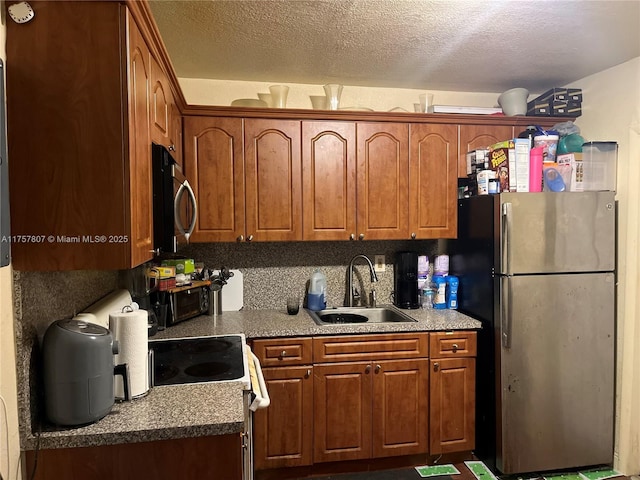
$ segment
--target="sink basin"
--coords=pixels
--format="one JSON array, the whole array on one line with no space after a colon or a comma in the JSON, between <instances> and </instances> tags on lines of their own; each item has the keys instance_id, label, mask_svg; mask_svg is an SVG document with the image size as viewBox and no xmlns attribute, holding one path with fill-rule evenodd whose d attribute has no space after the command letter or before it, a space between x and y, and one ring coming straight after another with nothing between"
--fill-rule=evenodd
<instances>
[{"instance_id":1,"label":"sink basin","mask_svg":"<svg viewBox=\"0 0 640 480\"><path fill-rule=\"evenodd\" d=\"M406 323L415 322L417 321L393 307L387 306L370 308L364 307L341 307L315 311L308 310L309 314L318 325L354 324L373 323L389 323L393 322L400 323Z\"/></svg>"}]
</instances>

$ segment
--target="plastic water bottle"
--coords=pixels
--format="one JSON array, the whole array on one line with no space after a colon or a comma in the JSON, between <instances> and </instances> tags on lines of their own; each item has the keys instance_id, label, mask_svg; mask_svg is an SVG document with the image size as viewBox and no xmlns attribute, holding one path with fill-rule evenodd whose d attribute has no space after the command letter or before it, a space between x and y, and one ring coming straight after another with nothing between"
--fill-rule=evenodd
<instances>
[{"instance_id":1,"label":"plastic water bottle","mask_svg":"<svg viewBox=\"0 0 640 480\"><path fill-rule=\"evenodd\" d=\"M457 300L458 293L459 281L458 277L454 276L445 277L447 281L446 292L446 301L448 309L458 309L458 298Z\"/></svg>"},{"instance_id":2,"label":"plastic water bottle","mask_svg":"<svg viewBox=\"0 0 640 480\"><path fill-rule=\"evenodd\" d=\"M320 270L316 270L312 275L310 279L308 295L307 296L307 307L311 310L318 311L326 308L326 292L327 288L326 277Z\"/></svg>"}]
</instances>

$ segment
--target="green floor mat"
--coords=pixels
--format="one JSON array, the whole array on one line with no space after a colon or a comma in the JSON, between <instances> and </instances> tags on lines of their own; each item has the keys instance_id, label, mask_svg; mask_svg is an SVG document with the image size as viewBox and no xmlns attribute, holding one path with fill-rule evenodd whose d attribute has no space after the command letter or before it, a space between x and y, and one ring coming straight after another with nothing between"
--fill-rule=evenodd
<instances>
[{"instance_id":1,"label":"green floor mat","mask_svg":"<svg viewBox=\"0 0 640 480\"><path fill-rule=\"evenodd\" d=\"M495 476L482 461L466 461L464 462L467 467L478 480L498 480Z\"/></svg>"},{"instance_id":2,"label":"green floor mat","mask_svg":"<svg viewBox=\"0 0 640 480\"><path fill-rule=\"evenodd\" d=\"M585 480L577 473L566 473L568 474L563 474L545 475L542 477L546 480Z\"/></svg>"},{"instance_id":3,"label":"green floor mat","mask_svg":"<svg viewBox=\"0 0 640 480\"><path fill-rule=\"evenodd\" d=\"M579 476L583 479L590 480L601 480L619 476L622 476L622 474L612 469L604 469L600 470L593 470L589 471L579 472Z\"/></svg>"},{"instance_id":4,"label":"green floor mat","mask_svg":"<svg viewBox=\"0 0 640 480\"><path fill-rule=\"evenodd\" d=\"M421 477L428 477L449 475L460 474L459 470L453 465L448 464L446 465L427 466L415 467L415 468L418 473Z\"/></svg>"}]
</instances>

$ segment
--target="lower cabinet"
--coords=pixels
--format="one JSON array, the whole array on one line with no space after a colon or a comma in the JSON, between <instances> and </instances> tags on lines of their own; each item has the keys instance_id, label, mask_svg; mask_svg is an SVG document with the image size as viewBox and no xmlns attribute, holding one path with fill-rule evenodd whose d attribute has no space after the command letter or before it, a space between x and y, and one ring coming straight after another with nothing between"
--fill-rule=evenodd
<instances>
[{"instance_id":1,"label":"lower cabinet","mask_svg":"<svg viewBox=\"0 0 640 480\"><path fill-rule=\"evenodd\" d=\"M314 463L336 461L375 458L423 453L427 453L428 359L369 362L349 362L314 366Z\"/></svg>"},{"instance_id":2,"label":"lower cabinet","mask_svg":"<svg viewBox=\"0 0 640 480\"><path fill-rule=\"evenodd\" d=\"M133 480L146 479L163 480L186 479L211 479L242 480L242 449L240 433L215 436L199 437L77 448L50 449L24 452L24 467L30 479L43 480L77 479L82 480Z\"/></svg>"},{"instance_id":3,"label":"lower cabinet","mask_svg":"<svg viewBox=\"0 0 640 480\"><path fill-rule=\"evenodd\" d=\"M438 332L430 334L430 410L429 451L431 455L471 450L475 448L475 382L476 332L457 332Z\"/></svg>"},{"instance_id":4,"label":"lower cabinet","mask_svg":"<svg viewBox=\"0 0 640 480\"><path fill-rule=\"evenodd\" d=\"M475 370L475 331L451 332L345 335L289 338L257 339L252 342L253 349L261 362L271 401L267 409L256 412L254 419L254 460L256 471L289 467L312 467L323 463L469 451L474 448Z\"/></svg>"}]
</instances>

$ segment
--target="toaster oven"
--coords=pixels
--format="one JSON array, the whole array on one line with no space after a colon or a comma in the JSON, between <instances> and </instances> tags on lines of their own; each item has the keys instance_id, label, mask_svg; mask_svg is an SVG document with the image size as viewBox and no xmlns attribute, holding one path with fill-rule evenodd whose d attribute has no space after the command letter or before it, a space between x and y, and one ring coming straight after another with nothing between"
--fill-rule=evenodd
<instances>
[{"instance_id":1,"label":"toaster oven","mask_svg":"<svg viewBox=\"0 0 640 480\"><path fill-rule=\"evenodd\" d=\"M166 321L166 326L170 326L185 320L187 320L203 314L209 313L210 302L209 301L209 293L210 287L207 285L178 287L169 290L168 293L169 306Z\"/></svg>"}]
</instances>

